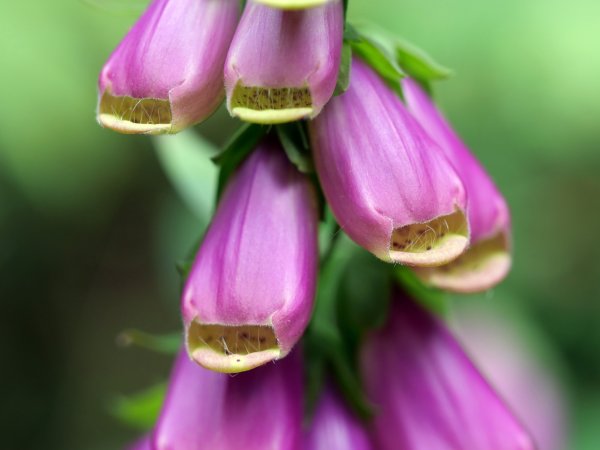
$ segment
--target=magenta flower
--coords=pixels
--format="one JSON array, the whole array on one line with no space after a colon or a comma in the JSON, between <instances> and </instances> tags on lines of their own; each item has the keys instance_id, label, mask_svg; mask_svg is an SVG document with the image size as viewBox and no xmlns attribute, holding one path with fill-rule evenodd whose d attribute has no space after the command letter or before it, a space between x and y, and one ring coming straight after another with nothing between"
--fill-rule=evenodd
<instances>
[{"instance_id":1,"label":"magenta flower","mask_svg":"<svg viewBox=\"0 0 600 450\"><path fill-rule=\"evenodd\" d=\"M369 440L366 430L356 417L346 408L341 399L328 385L321 395L309 429L305 434L303 450L369 450L373 448Z\"/></svg>"},{"instance_id":2,"label":"magenta flower","mask_svg":"<svg viewBox=\"0 0 600 450\"><path fill-rule=\"evenodd\" d=\"M124 133L132 134L145 133L149 134L174 133L190 125L203 120L213 113L224 97L222 68L239 16L239 0L154 0L145 12L109 58L100 75L99 82L99 99L97 117L102 126Z\"/></svg>"},{"instance_id":3,"label":"magenta flower","mask_svg":"<svg viewBox=\"0 0 600 450\"><path fill-rule=\"evenodd\" d=\"M463 307L459 308L457 333L469 354L478 366L530 431L541 450L563 450L569 447L567 443L568 427L567 413L568 408L561 387L541 357L547 349L539 347L539 343L531 341L521 328L515 325L515 318L496 308L489 309L490 302L484 306L469 304L469 309Z\"/></svg>"},{"instance_id":4,"label":"magenta flower","mask_svg":"<svg viewBox=\"0 0 600 450\"><path fill-rule=\"evenodd\" d=\"M343 32L343 3L338 0L319 7L297 11L287 11L266 6L252 0L248 0L245 10L230 48L225 67L225 82L227 94L227 105L231 114L249 122L264 123L281 123L316 116L334 93L340 62Z\"/></svg>"},{"instance_id":5,"label":"magenta flower","mask_svg":"<svg viewBox=\"0 0 600 450\"><path fill-rule=\"evenodd\" d=\"M462 179L468 195L468 217L470 228L472 246L466 253L448 265L437 268L420 269L415 272L426 282L441 288L458 292L475 292L489 289L501 281L508 274L511 264L511 247L510 216L508 207L504 199L485 170L467 148L428 96L414 80L403 79L403 89L408 108L429 134L441 147L448 159L452 162Z\"/></svg>"},{"instance_id":6,"label":"magenta flower","mask_svg":"<svg viewBox=\"0 0 600 450\"><path fill-rule=\"evenodd\" d=\"M303 410L302 368L298 354L291 355L281 362L233 377L204 369L190 361L183 349L177 358L170 380L167 395L152 437L153 449L202 450L206 449L235 450L242 448L249 450L277 449L282 450L299 450L301 441L301 426Z\"/></svg>"},{"instance_id":7,"label":"magenta flower","mask_svg":"<svg viewBox=\"0 0 600 450\"><path fill-rule=\"evenodd\" d=\"M407 297L397 293L392 302L388 323L383 329L371 335L362 349L361 362L367 393L378 409L372 424L372 435L378 449L429 450L466 450L481 449L530 450L536 448L527 432L481 375L443 324Z\"/></svg>"},{"instance_id":8,"label":"magenta flower","mask_svg":"<svg viewBox=\"0 0 600 450\"><path fill-rule=\"evenodd\" d=\"M300 338L309 320L312 309L318 260L316 199L310 181L289 162L279 144L267 137L243 164L226 189L214 218L198 253L183 293L182 308L189 354L200 364L210 369L225 372L244 371L285 356Z\"/></svg>"},{"instance_id":9,"label":"magenta flower","mask_svg":"<svg viewBox=\"0 0 600 450\"><path fill-rule=\"evenodd\" d=\"M371 69L358 59L353 59L350 88L344 94L332 99L310 126L316 168L326 197L340 225L352 239L382 260L417 266L435 266L448 263L460 255L468 246L469 236L464 210L466 202L463 186L457 174L438 148L409 113L400 100Z\"/></svg>"}]
</instances>

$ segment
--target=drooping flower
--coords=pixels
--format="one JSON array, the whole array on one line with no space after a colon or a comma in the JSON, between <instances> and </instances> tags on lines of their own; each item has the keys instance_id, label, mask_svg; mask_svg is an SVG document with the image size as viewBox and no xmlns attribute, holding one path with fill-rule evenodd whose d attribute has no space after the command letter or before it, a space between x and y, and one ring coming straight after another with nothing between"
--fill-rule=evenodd
<instances>
[{"instance_id":1,"label":"drooping flower","mask_svg":"<svg viewBox=\"0 0 600 450\"><path fill-rule=\"evenodd\" d=\"M469 235L464 211L466 203L463 185L455 171L436 145L408 112L400 100L371 69L358 59L353 59L350 86L345 93L332 99L317 118L310 123L312 145L317 171L327 200L340 225L353 240L383 260L418 266L435 266L445 264L459 256L468 247Z\"/></svg>"},{"instance_id":2,"label":"drooping flower","mask_svg":"<svg viewBox=\"0 0 600 450\"><path fill-rule=\"evenodd\" d=\"M190 125L203 120L213 113L224 97L222 68L239 16L239 0L154 0L145 12L109 58L99 77L99 99L97 115L98 122L103 126L127 134L151 134L174 133Z\"/></svg>"},{"instance_id":3,"label":"drooping flower","mask_svg":"<svg viewBox=\"0 0 600 450\"><path fill-rule=\"evenodd\" d=\"M392 301L388 323L383 329L372 334L367 340L361 352L361 363L366 392L378 409L372 424L372 435L377 448L384 450L401 448L405 450L464 450L483 449L530 450L536 448L527 432L488 383L481 375L449 332L437 319L403 294L396 293Z\"/></svg>"},{"instance_id":4,"label":"drooping flower","mask_svg":"<svg viewBox=\"0 0 600 450\"><path fill-rule=\"evenodd\" d=\"M328 3L339 1L340 0L253 0L257 3L263 4L270 7L274 8L285 9L306 9L322 5Z\"/></svg>"},{"instance_id":5,"label":"drooping flower","mask_svg":"<svg viewBox=\"0 0 600 450\"><path fill-rule=\"evenodd\" d=\"M546 353L541 342L532 341L515 323L515 319L504 311L497 308L490 308L491 302L484 305L468 304L469 308L461 307L455 311L456 332L468 353L490 382L506 400L515 413L531 432L540 450L562 450L568 448L567 441L568 429L567 412L568 406L561 388L554 375L541 356Z\"/></svg>"},{"instance_id":6,"label":"drooping flower","mask_svg":"<svg viewBox=\"0 0 600 450\"><path fill-rule=\"evenodd\" d=\"M182 308L189 354L200 364L210 369L225 372L237 372L251 369L272 360L283 358L300 338L310 318L314 296L318 258L316 198L308 178L298 172L275 140L267 137L243 164L226 189L210 227L198 253L183 293Z\"/></svg>"},{"instance_id":7,"label":"drooping flower","mask_svg":"<svg viewBox=\"0 0 600 450\"><path fill-rule=\"evenodd\" d=\"M284 450L299 450L301 442L301 425L303 409L302 369L300 360L296 352L281 362L233 377L205 369L191 362L183 349L178 356L170 380L167 395L152 436L152 445L155 450L175 449L180 450L236 450L240 448L251 450L277 449Z\"/></svg>"},{"instance_id":8,"label":"drooping flower","mask_svg":"<svg viewBox=\"0 0 600 450\"><path fill-rule=\"evenodd\" d=\"M260 123L281 123L316 116L331 97L335 88L340 62L343 32L343 7L341 1L337 0L318 7L296 11L288 11L269 7L252 0L248 1L228 54L225 69L225 82L227 93L227 106L232 115L246 121Z\"/></svg>"},{"instance_id":9,"label":"drooping flower","mask_svg":"<svg viewBox=\"0 0 600 450\"><path fill-rule=\"evenodd\" d=\"M344 405L341 399L331 386L327 386L322 393L313 416L310 427L304 436L304 450L369 450L373 449L365 428Z\"/></svg>"},{"instance_id":10,"label":"drooping flower","mask_svg":"<svg viewBox=\"0 0 600 450\"><path fill-rule=\"evenodd\" d=\"M421 87L413 79L405 78L402 83L407 106L413 115L440 146L461 177L466 188L468 199L467 211L471 234L471 248L460 257L448 265L437 268L420 269L416 271L417 275L426 282L441 288L458 292L474 292L489 289L502 280L508 274L511 264L510 214L506 202L485 170L468 149Z\"/></svg>"}]
</instances>

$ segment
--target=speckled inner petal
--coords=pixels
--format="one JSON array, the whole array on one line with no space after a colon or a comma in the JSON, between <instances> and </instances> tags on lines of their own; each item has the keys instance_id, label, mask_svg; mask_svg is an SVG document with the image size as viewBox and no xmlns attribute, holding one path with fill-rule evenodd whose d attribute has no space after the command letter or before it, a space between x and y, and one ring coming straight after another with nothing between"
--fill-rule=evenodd
<instances>
[{"instance_id":1,"label":"speckled inner petal","mask_svg":"<svg viewBox=\"0 0 600 450\"><path fill-rule=\"evenodd\" d=\"M416 275L427 284L443 289L460 293L467 293L478 292L489 289L501 281L508 274L511 264L511 257L506 238L503 233L498 233L495 237L478 242L466 252L449 264L434 268L415 269Z\"/></svg>"},{"instance_id":2,"label":"speckled inner petal","mask_svg":"<svg viewBox=\"0 0 600 450\"><path fill-rule=\"evenodd\" d=\"M441 216L425 223L416 223L397 228L393 232L390 244L390 256L393 261L405 264L429 267L446 264L456 258L467 249L468 241L468 230L466 218L462 211L457 211L449 215Z\"/></svg>"},{"instance_id":3,"label":"speckled inner petal","mask_svg":"<svg viewBox=\"0 0 600 450\"><path fill-rule=\"evenodd\" d=\"M98 119L101 125L121 132L133 134L144 133L155 134L167 132L171 127L172 116L171 107L169 100L150 98L135 98L127 96L114 96L106 91L102 96L99 106Z\"/></svg>"},{"instance_id":4,"label":"speckled inner petal","mask_svg":"<svg viewBox=\"0 0 600 450\"><path fill-rule=\"evenodd\" d=\"M269 326L256 325L228 326L211 324L207 325L194 321L189 328L187 336L188 349L191 356L197 363L209 369L221 372L231 373L249 370L271 360L277 359L281 352L273 328Z\"/></svg>"},{"instance_id":5,"label":"speckled inner petal","mask_svg":"<svg viewBox=\"0 0 600 450\"><path fill-rule=\"evenodd\" d=\"M258 86L244 86L239 82L233 92L230 108L233 114L246 121L258 123L282 123L300 119L311 115L313 111L311 93L308 87L291 87L269 88Z\"/></svg>"}]
</instances>

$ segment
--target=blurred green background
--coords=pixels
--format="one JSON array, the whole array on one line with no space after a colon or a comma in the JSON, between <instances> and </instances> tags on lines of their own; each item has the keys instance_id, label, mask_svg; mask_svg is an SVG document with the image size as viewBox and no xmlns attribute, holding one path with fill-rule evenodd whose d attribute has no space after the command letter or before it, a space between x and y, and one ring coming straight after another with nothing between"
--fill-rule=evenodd
<instances>
[{"instance_id":1,"label":"blurred green background","mask_svg":"<svg viewBox=\"0 0 600 450\"><path fill-rule=\"evenodd\" d=\"M202 222L182 203L165 175L149 138L121 136L101 128L95 123L96 81L101 65L145 5L140 0L40 1L2 2L0 9L0 370L2 446L7 449L116 449L137 434L108 414L115 400L166 378L171 359L151 352L118 347L115 336L131 326L154 332L178 330L178 277L174 267L201 233ZM597 239L600 232L600 92L598 80L600 69L600 2L593 0L507 0L503 2L473 2L469 0L351 0L350 19L374 21L420 46L456 72L454 78L437 86L436 94L450 118L505 193L512 208L515 237L515 268L506 282L486 295L455 300L505 308L536 338L523 344L536 348L548 371L563 387L572 449L600 449L600 250ZM235 125L222 111L200 128L214 142L220 144Z\"/></svg>"}]
</instances>

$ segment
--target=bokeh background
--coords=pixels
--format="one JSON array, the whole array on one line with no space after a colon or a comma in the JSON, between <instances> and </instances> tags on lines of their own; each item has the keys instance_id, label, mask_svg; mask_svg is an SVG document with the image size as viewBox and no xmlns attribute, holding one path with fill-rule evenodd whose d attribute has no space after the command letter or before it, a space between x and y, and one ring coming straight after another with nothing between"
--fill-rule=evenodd
<instances>
[{"instance_id":1,"label":"bokeh background","mask_svg":"<svg viewBox=\"0 0 600 450\"><path fill-rule=\"evenodd\" d=\"M177 331L179 281L175 266L198 237L205 222L177 194L162 168L165 159L148 138L121 136L101 128L95 123L96 79L103 62L144 7L143 0L37 0L0 3L0 353L0 435L5 449L117 449L138 433L111 415L120 398L166 379L171 361L168 356L117 345L116 338L123 329L136 328L158 333ZM454 300L460 309L484 309L487 316L499 315L516 330L512 336L559 391L562 419L570 437L566 449L600 449L600 175L600 26L600 2L593 0L506 0L502 2L474 2L470 0L351 0L350 20L373 21L424 48L439 61L454 69L455 77L436 86L437 97L451 119L502 189L512 207L515 237L514 269L506 282L488 294ZM236 124L222 111L198 129L213 143L219 146ZM543 405L543 398L527 400Z\"/></svg>"}]
</instances>

